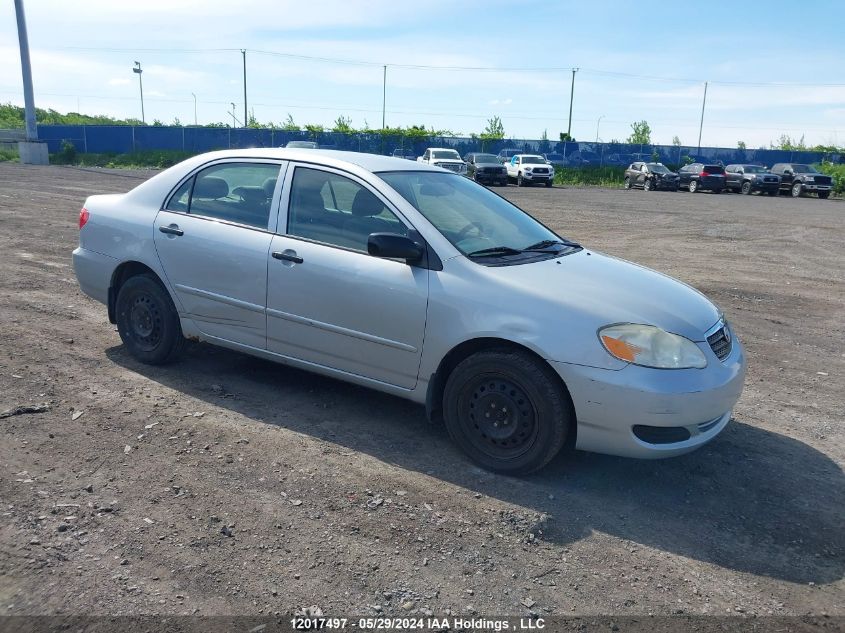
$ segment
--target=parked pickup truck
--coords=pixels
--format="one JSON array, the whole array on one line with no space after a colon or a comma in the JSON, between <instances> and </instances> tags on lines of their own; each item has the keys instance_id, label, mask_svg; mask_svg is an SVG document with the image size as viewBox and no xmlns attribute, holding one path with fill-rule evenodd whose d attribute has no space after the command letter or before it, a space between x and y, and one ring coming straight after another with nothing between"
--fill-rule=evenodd
<instances>
[{"instance_id":1,"label":"parked pickup truck","mask_svg":"<svg viewBox=\"0 0 845 633\"><path fill-rule=\"evenodd\" d=\"M428 164L450 170L460 174L467 174L467 165L461 158L456 150L443 148L427 148L423 155L417 158L417 162Z\"/></svg>"},{"instance_id":2,"label":"parked pickup truck","mask_svg":"<svg viewBox=\"0 0 845 633\"><path fill-rule=\"evenodd\" d=\"M554 174L554 167L548 163L544 157L539 155L520 154L512 157L510 162L506 163L508 178L516 180L518 186L523 186L535 183L543 183L547 187L551 187L553 182Z\"/></svg>"},{"instance_id":3,"label":"parked pickup truck","mask_svg":"<svg viewBox=\"0 0 845 633\"><path fill-rule=\"evenodd\" d=\"M778 195L781 180L780 176L772 173L762 166L750 164L732 164L725 167L726 183L726 190L734 191L749 195L755 191L773 196Z\"/></svg>"},{"instance_id":4,"label":"parked pickup truck","mask_svg":"<svg viewBox=\"0 0 845 633\"><path fill-rule=\"evenodd\" d=\"M772 166L772 173L781 177L780 190L789 192L794 197L799 197L805 193L816 193L820 199L828 199L833 188L833 180L831 176L822 174L811 165L790 163L782 163Z\"/></svg>"}]
</instances>

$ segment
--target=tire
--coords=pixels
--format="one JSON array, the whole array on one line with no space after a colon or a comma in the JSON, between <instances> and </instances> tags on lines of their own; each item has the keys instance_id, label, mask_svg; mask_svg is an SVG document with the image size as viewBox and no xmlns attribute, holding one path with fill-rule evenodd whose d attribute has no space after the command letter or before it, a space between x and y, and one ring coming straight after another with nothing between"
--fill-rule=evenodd
<instances>
[{"instance_id":1,"label":"tire","mask_svg":"<svg viewBox=\"0 0 845 633\"><path fill-rule=\"evenodd\" d=\"M719 188L721 189L713 189L712 192L714 194L721 194L723 190L723 189Z\"/></svg>"},{"instance_id":2,"label":"tire","mask_svg":"<svg viewBox=\"0 0 845 633\"><path fill-rule=\"evenodd\" d=\"M692 193L696 193L698 190L698 182L694 180L691 180L689 184L689 192Z\"/></svg>"},{"instance_id":3,"label":"tire","mask_svg":"<svg viewBox=\"0 0 845 633\"><path fill-rule=\"evenodd\" d=\"M526 186L525 185L521 172L519 172L517 176L517 186L520 187Z\"/></svg>"},{"instance_id":4,"label":"tire","mask_svg":"<svg viewBox=\"0 0 845 633\"><path fill-rule=\"evenodd\" d=\"M803 188L801 182L796 182L791 186L790 193L793 198L797 198L801 196Z\"/></svg>"},{"instance_id":5,"label":"tire","mask_svg":"<svg viewBox=\"0 0 845 633\"><path fill-rule=\"evenodd\" d=\"M679 187L678 186L674 186L671 190L673 192L677 192L679 191Z\"/></svg>"},{"instance_id":6,"label":"tire","mask_svg":"<svg viewBox=\"0 0 845 633\"><path fill-rule=\"evenodd\" d=\"M780 192L777 188L776 190L770 190L768 193L769 196L776 197L780 194Z\"/></svg>"},{"instance_id":7,"label":"tire","mask_svg":"<svg viewBox=\"0 0 845 633\"><path fill-rule=\"evenodd\" d=\"M460 362L450 374L444 390L443 403L445 425L454 442L476 463L487 470L510 475L524 475L540 469L555 457L563 446L575 418L568 395L561 388L556 376L550 368L526 353L507 349L495 349L477 353Z\"/></svg>"},{"instance_id":8,"label":"tire","mask_svg":"<svg viewBox=\"0 0 845 633\"><path fill-rule=\"evenodd\" d=\"M653 190L653 184L651 180L650 179L646 179L643 185L643 187L644 191L649 192Z\"/></svg>"},{"instance_id":9,"label":"tire","mask_svg":"<svg viewBox=\"0 0 845 633\"><path fill-rule=\"evenodd\" d=\"M740 192L745 195L750 195L752 192L752 187L750 181L746 181L742 183Z\"/></svg>"},{"instance_id":10,"label":"tire","mask_svg":"<svg viewBox=\"0 0 845 633\"><path fill-rule=\"evenodd\" d=\"M547 180L549 181L546 181L545 186L547 188L551 188L553 184L551 180Z\"/></svg>"},{"instance_id":11,"label":"tire","mask_svg":"<svg viewBox=\"0 0 845 633\"><path fill-rule=\"evenodd\" d=\"M132 356L141 362L153 365L163 364L174 360L184 347L185 340L182 334L178 313L168 292L154 276L147 274L132 277L125 281L120 288L115 305L116 319L119 334L123 343Z\"/></svg>"},{"instance_id":12,"label":"tire","mask_svg":"<svg viewBox=\"0 0 845 633\"><path fill-rule=\"evenodd\" d=\"M820 192L818 193L818 197L821 199L828 199L830 195L830 192L828 191L823 191L825 192Z\"/></svg>"},{"instance_id":13,"label":"tire","mask_svg":"<svg viewBox=\"0 0 845 633\"><path fill-rule=\"evenodd\" d=\"M623 185L624 189L629 190L631 189L631 184L630 177L626 176L624 179L624 181Z\"/></svg>"}]
</instances>

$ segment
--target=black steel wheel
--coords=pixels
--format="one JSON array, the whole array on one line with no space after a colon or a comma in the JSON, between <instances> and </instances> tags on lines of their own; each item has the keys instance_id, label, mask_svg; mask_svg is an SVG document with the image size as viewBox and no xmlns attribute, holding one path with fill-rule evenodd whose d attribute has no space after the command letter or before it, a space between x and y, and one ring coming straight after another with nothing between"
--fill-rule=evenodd
<instances>
[{"instance_id":1,"label":"black steel wheel","mask_svg":"<svg viewBox=\"0 0 845 633\"><path fill-rule=\"evenodd\" d=\"M161 364L174 359L183 346L184 342L177 312L170 296L157 279L149 275L140 275L129 278L120 288L115 305L118 332L124 344L132 355L140 361L149 364Z\"/></svg>"},{"instance_id":2,"label":"black steel wheel","mask_svg":"<svg viewBox=\"0 0 845 633\"><path fill-rule=\"evenodd\" d=\"M746 195L750 195L752 192L752 187L750 181L746 181L742 183L741 189L741 193Z\"/></svg>"},{"instance_id":3,"label":"black steel wheel","mask_svg":"<svg viewBox=\"0 0 845 633\"><path fill-rule=\"evenodd\" d=\"M478 352L458 364L447 379L443 397L444 418L448 432L457 445L482 467L505 474L520 475L535 471L547 464L562 448L574 418L570 400L552 370L526 353L504 349Z\"/></svg>"}]
</instances>

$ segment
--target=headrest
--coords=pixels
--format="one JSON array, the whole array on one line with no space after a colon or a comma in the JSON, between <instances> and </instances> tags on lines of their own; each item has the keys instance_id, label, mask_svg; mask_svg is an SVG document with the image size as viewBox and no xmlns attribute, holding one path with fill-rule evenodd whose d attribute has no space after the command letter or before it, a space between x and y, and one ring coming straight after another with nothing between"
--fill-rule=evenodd
<instances>
[{"instance_id":1,"label":"headrest","mask_svg":"<svg viewBox=\"0 0 845 633\"><path fill-rule=\"evenodd\" d=\"M358 217L368 217L378 215L383 211L384 207L383 203L372 193L365 189L361 189L356 193L351 210L352 215Z\"/></svg>"},{"instance_id":2,"label":"headrest","mask_svg":"<svg viewBox=\"0 0 845 633\"><path fill-rule=\"evenodd\" d=\"M308 210L324 210L325 206L323 198L320 192L311 188L304 188L299 191L297 196L298 206Z\"/></svg>"},{"instance_id":3,"label":"headrest","mask_svg":"<svg viewBox=\"0 0 845 633\"><path fill-rule=\"evenodd\" d=\"M274 193L277 182L277 178L269 178L264 181L262 186L267 196L268 197L272 197Z\"/></svg>"},{"instance_id":4,"label":"headrest","mask_svg":"<svg viewBox=\"0 0 845 633\"><path fill-rule=\"evenodd\" d=\"M194 187L193 194L193 198L215 199L225 197L229 194L229 188L227 183L224 179L217 177L205 176L197 179Z\"/></svg>"}]
</instances>

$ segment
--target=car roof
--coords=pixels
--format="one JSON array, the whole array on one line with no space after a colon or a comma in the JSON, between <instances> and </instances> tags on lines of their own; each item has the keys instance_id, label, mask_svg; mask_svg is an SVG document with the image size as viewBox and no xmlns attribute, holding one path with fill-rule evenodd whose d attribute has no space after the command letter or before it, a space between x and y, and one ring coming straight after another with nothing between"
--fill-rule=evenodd
<instances>
[{"instance_id":1,"label":"car roof","mask_svg":"<svg viewBox=\"0 0 845 633\"><path fill-rule=\"evenodd\" d=\"M410 162L404 159L360 152L316 149L286 148L249 148L217 151L199 155L193 158L199 163L203 163L226 158L248 158L259 159L263 158L281 160L312 162L318 161L327 165L338 167L353 165L371 172L396 171L416 171L425 170L440 171L439 168L431 167L423 163Z\"/></svg>"}]
</instances>

